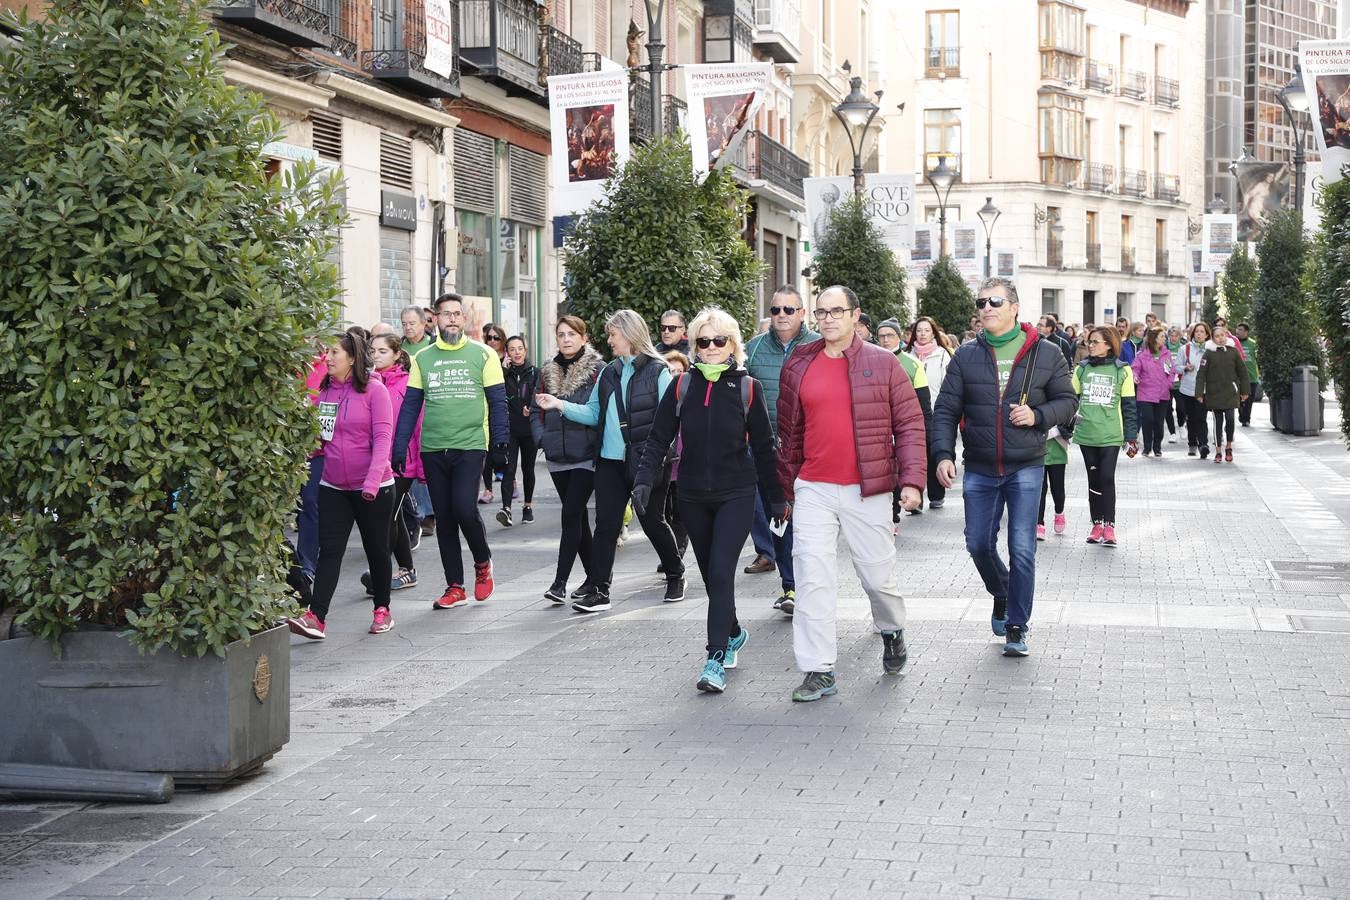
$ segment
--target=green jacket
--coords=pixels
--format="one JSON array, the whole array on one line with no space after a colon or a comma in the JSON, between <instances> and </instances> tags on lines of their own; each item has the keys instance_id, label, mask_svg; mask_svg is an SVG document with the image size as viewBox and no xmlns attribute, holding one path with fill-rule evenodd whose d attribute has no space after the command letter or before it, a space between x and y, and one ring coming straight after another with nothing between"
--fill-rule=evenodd
<instances>
[{"instance_id":1,"label":"green jacket","mask_svg":"<svg viewBox=\"0 0 1350 900\"><path fill-rule=\"evenodd\" d=\"M1259 372L1256 359L1256 342L1254 338L1248 337L1240 342L1245 354L1245 362L1248 374L1249 383L1254 386L1259 380Z\"/></svg>"},{"instance_id":2,"label":"green jacket","mask_svg":"<svg viewBox=\"0 0 1350 900\"><path fill-rule=\"evenodd\" d=\"M1195 386L1195 397L1202 397L1206 408L1219 410L1236 409L1240 404L1240 396L1250 394L1250 381L1247 368L1234 345L1230 342L1222 347L1208 345L1198 371Z\"/></svg>"},{"instance_id":3,"label":"green jacket","mask_svg":"<svg viewBox=\"0 0 1350 900\"><path fill-rule=\"evenodd\" d=\"M778 401L781 370L787 358L795 348L820 339L820 335L810 329L803 323L798 335L785 346L781 343L773 329L753 338L746 347L746 369L752 377L759 381L764 391L771 425L776 435Z\"/></svg>"}]
</instances>

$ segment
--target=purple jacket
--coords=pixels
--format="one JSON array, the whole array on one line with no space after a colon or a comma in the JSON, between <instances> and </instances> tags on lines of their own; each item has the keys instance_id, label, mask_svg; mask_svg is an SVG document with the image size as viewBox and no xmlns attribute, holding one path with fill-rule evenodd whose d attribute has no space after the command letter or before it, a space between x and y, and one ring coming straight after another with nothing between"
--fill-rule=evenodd
<instances>
[{"instance_id":1,"label":"purple jacket","mask_svg":"<svg viewBox=\"0 0 1350 900\"><path fill-rule=\"evenodd\" d=\"M393 429L392 409L388 389L378 377L371 377L364 392L357 392L351 382L332 382L313 399L319 409L325 461L322 481L336 489L376 494L381 485L393 479L390 459Z\"/></svg>"},{"instance_id":2,"label":"purple jacket","mask_svg":"<svg viewBox=\"0 0 1350 900\"><path fill-rule=\"evenodd\" d=\"M1171 353L1164 347L1156 358L1145 348L1141 346L1130 365L1133 372L1136 385L1136 401L1154 403L1168 401L1174 378L1173 371L1174 365Z\"/></svg>"}]
</instances>

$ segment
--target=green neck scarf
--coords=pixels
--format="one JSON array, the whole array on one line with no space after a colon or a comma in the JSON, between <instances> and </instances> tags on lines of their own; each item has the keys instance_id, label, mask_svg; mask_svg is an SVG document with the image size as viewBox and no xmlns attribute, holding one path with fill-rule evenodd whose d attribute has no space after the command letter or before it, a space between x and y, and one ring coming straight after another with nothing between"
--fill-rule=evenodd
<instances>
[{"instance_id":1,"label":"green neck scarf","mask_svg":"<svg viewBox=\"0 0 1350 900\"><path fill-rule=\"evenodd\" d=\"M696 362L695 364L708 382L717 382L722 374L730 368L729 363L717 364L708 364L701 362Z\"/></svg>"},{"instance_id":2,"label":"green neck scarf","mask_svg":"<svg viewBox=\"0 0 1350 900\"><path fill-rule=\"evenodd\" d=\"M985 334L987 341L995 347L1000 347L1006 345L1016 338L1022 332L1019 324L1015 322L1008 332L1002 335L995 335L986 329Z\"/></svg>"}]
</instances>

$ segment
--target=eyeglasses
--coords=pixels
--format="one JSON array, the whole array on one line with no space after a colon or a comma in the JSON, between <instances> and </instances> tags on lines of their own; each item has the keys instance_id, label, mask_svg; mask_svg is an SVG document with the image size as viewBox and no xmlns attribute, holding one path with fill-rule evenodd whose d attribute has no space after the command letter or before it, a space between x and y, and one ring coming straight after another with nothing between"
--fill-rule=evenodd
<instances>
[{"instance_id":1,"label":"eyeglasses","mask_svg":"<svg viewBox=\"0 0 1350 900\"><path fill-rule=\"evenodd\" d=\"M818 321L823 321L827 319L832 319L837 320L842 318L847 312L857 308L849 305L848 307L817 308L813 312L814 318Z\"/></svg>"},{"instance_id":2,"label":"eyeglasses","mask_svg":"<svg viewBox=\"0 0 1350 900\"><path fill-rule=\"evenodd\" d=\"M664 324L659 327L662 332L673 332L678 330L684 327L683 325L664 325Z\"/></svg>"},{"instance_id":3,"label":"eyeglasses","mask_svg":"<svg viewBox=\"0 0 1350 900\"><path fill-rule=\"evenodd\" d=\"M729 341L729 337L720 335L713 338L700 337L695 340L696 346L700 349L707 349L710 345L714 345L719 348L725 347Z\"/></svg>"},{"instance_id":4,"label":"eyeglasses","mask_svg":"<svg viewBox=\"0 0 1350 900\"><path fill-rule=\"evenodd\" d=\"M1092 339L1088 341L1088 346L1096 345L1109 346L1109 342L1098 338L1099 339Z\"/></svg>"},{"instance_id":5,"label":"eyeglasses","mask_svg":"<svg viewBox=\"0 0 1350 900\"><path fill-rule=\"evenodd\" d=\"M995 308L999 308L1009 301L1005 297L992 296L985 298L980 298L975 301L977 309L983 309L987 306Z\"/></svg>"},{"instance_id":6,"label":"eyeglasses","mask_svg":"<svg viewBox=\"0 0 1350 900\"><path fill-rule=\"evenodd\" d=\"M500 342L503 340L502 336L493 334L486 337L485 340L489 342Z\"/></svg>"},{"instance_id":7,"label":"eyeglasses","mask_svg":"<svg viewBox=\"0 0 1350 900\"><path fill-rule=\"evenodd\" d=\"M798 307L792 306L771 306L769 311L773 316L782 315L793 315L798 311Z\"/></svg>"}]
</instances>

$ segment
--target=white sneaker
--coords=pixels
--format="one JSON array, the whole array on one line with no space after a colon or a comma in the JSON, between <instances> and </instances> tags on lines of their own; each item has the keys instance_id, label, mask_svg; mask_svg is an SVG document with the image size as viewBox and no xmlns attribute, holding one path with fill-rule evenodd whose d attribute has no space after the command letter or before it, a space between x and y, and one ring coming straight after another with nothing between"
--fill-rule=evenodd
<instances>
[{"instance_id":1,"label":"white sneaker","mask_svg":"<svg viewBox=\"0 0 1350 900\"><path fill-rule=\"evenodd\" d=\"M624 525L622 528L616 543L616 547L623 547L626 543L629 537L629 526Z\"/></svg>"},{"instance_id":2,"label":"white sneaker","mask_svg":"<svg viewBox=\"0 0 1350 900\"><path fill-rule=\"evenodd\" d=\"M1178 432L1174 432L1169 435L1167 442L1170 444L1174 444L1178 443Z\"/></svg>"}]
</instances>

